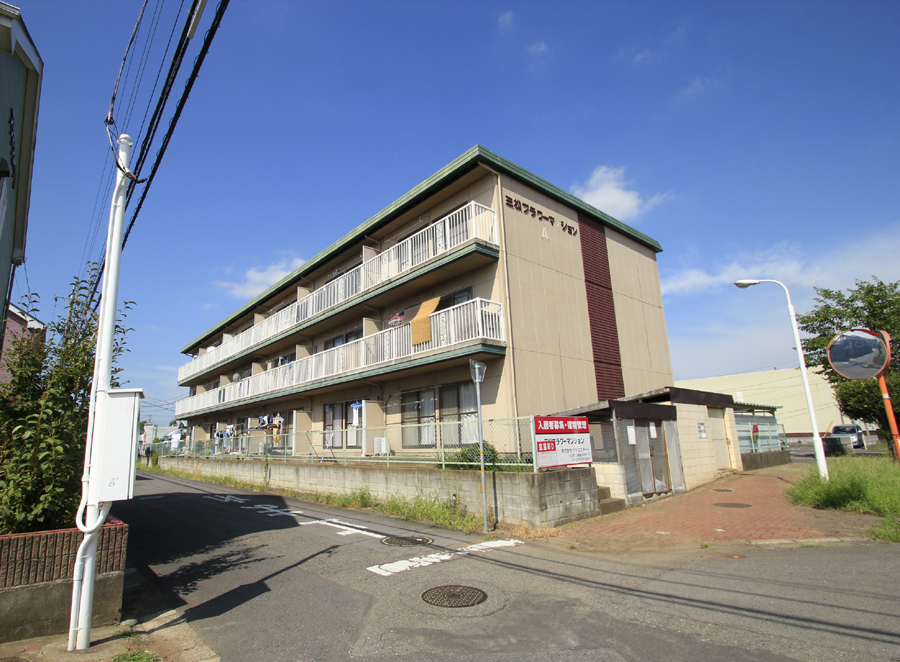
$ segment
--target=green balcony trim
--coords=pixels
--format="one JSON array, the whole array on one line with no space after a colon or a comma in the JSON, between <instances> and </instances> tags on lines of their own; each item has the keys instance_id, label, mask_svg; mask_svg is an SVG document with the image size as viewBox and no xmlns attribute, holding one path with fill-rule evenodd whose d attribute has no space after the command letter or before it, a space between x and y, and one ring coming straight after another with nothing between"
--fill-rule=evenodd
<instances>
[{"instance_id":1,"label":"green balcony trim","mask_svg":"<svg viewBox=\"0 0 900 662\"><path fill-rule=\"evenodd\" d=\"M356 381L372 379L390 373L447 361L479 353L505 357L507 346L482 343L474 344L409 360L382 366L321 381L309 383L292 388L264 394L247 399L210 407L181 416L186 420L218 412L254 404L275 398L295 395Z\"/></svg>"},{"instance_id":2,"label":"green balcony trim","mask_svg":"<svg viewBox=\"0 0 900 662\"><path fill-rule=\"evenodd\" d=\"M381 294L470 255L480 254L492 259L499 259L499 250L477 242L482 241L477 239L459 249L444 255L411 271L387 281L375 288L357 297L350 299L336 307L316 316L297 326L286 330L266 340L261 344L252 346L240 353L219 362L178 383L184 385L220 368L224 364L255 353L262 347L279 341L321 322L332 316L364 303Z\"/></svg>"},{"instance_id":3,"label":"green balcony trim","mask_svg":"<svg viewBox=\"0 0 900 662\"><path fill-rule=\"evenodd\" d=\"M296 270L257 296L184 347L181 352L187 352L251 311L284 288L295 283L378 228L384 225L482 164L522 182L553 199L581 212L591 218L622 233L657 252L663 249L657 241L627 225L578 198L480 145L476 145L344 236L304 263Z\"/></svg>"}]
</instances>

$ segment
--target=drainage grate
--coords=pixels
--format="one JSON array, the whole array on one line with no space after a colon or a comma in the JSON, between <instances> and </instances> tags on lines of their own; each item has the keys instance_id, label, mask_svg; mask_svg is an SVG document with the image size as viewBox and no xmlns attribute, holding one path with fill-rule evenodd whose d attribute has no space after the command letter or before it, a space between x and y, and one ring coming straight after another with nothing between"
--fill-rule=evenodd
<instances>
[{"instance_id":1,"label":"drainage grate","mask_svg":"<svg viewBox=\"0 0 900 662\"><path fill-rule=\"evenodd\" d=\"M432 544L434 540L423 536L407 536L405 537L387 537L382 539L381 542L386 545L393 546L399 546L403 547L408 546L420 546Z\"/></svg>"},{"instance_id":2,"label":"drainage grate","mask_svg":"<svg viewBox=\"0 0 900 662\"><path fill-rule=\"evenodd\" d=\"M429 589L423 592L422 599L427 603L435 606L455 608L476 606L484 602L487 598L487 594L482 590L472 587L457 585L447 585Z\"/></svg>"},{"instance_id":3,"label":"drainage grate","mask_svg":"<svg viewBox=\"0 0 900 662\"><path fill-rule=\"evenodd\" d=\"M713 492L722 493L732 493L736 490L728 488L717 488L712 490Z\"/></svg>"},{"instance_id":4,"label":"drainage grate","mask_svg":"<svg viewBox=\"0 0 900 662\"><path fill-rule=\"evenodd\" d=\"M728 503L721 503L713 504L713 506L723 508L748 508L752 505L741 503L730 502Z\"/></svg>"}]
</instances>

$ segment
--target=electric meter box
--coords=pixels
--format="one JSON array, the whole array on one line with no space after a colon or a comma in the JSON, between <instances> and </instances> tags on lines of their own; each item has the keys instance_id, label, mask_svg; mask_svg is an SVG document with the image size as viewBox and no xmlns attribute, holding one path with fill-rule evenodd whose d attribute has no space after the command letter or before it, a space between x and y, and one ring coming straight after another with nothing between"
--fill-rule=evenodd
<instances>
[{"instance_id":1,"label":"electric meter box","mask_svg":"<svg viewBox=\"0 0 900 662\"><path fill-rule=\"evenodd\" d=\"M135 469L139 439L140 401L143 397L143 389L116 389L97 394L96 411L91 457L91 476L88 503L93 504L131 499L133 495Z\"/></svg>"}]
</instances>

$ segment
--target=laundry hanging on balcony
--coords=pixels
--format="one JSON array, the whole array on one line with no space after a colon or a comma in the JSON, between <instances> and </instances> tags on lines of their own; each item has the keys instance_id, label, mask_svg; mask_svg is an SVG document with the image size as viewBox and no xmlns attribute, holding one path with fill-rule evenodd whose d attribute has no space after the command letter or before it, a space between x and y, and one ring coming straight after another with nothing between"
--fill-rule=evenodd
<instances>
[{"instance_id":1,"label":"laundry hanging on balcony","mask_svg":"<svg viewBox=\"0 0 900 662\"><path fill-rule=\"evenodd\" d=\"M428 342L432 339L431 334L430 315L435 311L440 301L440 296L426 301L421 304L415 316L411 321L411 329L412 345L416 345Z\"/></svg>"}]
</instances>

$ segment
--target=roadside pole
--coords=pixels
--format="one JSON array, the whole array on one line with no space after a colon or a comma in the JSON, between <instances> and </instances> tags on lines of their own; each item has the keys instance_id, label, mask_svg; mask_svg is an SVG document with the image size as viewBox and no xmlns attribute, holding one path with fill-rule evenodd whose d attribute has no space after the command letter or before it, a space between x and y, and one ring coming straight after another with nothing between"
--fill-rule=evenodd
<instances>
[{"instance_id":1,"label":"roadside pole","mask_svg":"<svg viewBox=\"0 0 900 662\"><path fill-rule=\"evenodd\" d=\"M98 335L92 384L85 455L85 467L82 479L82 499L76 517L76 525L85 535L75 560L68 651L89 649L96 562L97 537L111 507L111 502L101 503L98 498L99 488L96 472L104 453L103 423L106 412L107 395L110 389L113 349L117 311L118 287L128 178L127 174L133 142L129 136L124 134L119 137L117 177L111 205L107 240L105 269L98 323ZM99 427L100 433L94 437Z\"/></svg>"},{"instance_id":2,"label":"roadside pole","mask_svg":"<svg viewBox=\"0 0 900 662\"><path fill-rule=\"evenodd\" d=\"M483 529L486 536L488 532L487 503L486 490L483 430L482 415L481 392L481 387L486 371L486 365L483 363L470 358L470 367L471 375L476 387L477 418L478 422L478 435L480 455L480 463L481 483L483 510Z\"/></svg>"}]
</instances>

